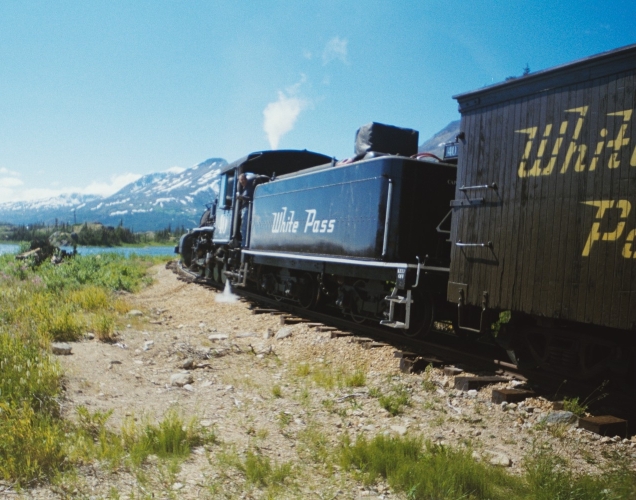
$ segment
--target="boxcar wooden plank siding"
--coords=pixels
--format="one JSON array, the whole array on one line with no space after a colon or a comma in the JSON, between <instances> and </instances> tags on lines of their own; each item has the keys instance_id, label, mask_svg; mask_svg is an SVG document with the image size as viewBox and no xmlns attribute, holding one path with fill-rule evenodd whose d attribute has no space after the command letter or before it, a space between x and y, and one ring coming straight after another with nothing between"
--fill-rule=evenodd
<instances>
[{"instance_id":1,"label":"boxcar wooden plank siding","mask_svg":"<svg viewBox=\"0 0 636 500\"><path fill-rule=\"evenodd\" d=\"M476 91L456 96L462 116L461 130L466 135L460 145L456 199L484 198L484 203L453 208L451 238L454 243L493 243L493 248L452 246L450 282L465 285L467 305L481 306L484 291L488 293L488 307L497 310L514 310L534 315L625 329L636 329L636 75L636 45L627 47ZM459 187L485 185L496 182L500 188L461 193ZM449 286L449 300L458 302L457 287Z\"/></svg>"},{"instance_id":2,"label":"boxcar wooden plank siding","mask_svg":"<svg viewBox=\"0 0 636 500\"><path fill-rule=\"evenodd\" d=\"M545 307L551 307L558 312L563 306L563 287L559 285L566 280L568 266L559 266L558 264L563 258L563 250L567 243L566 235L568 226L568 214L563 211L563 197L557 194L562 193L570 197L569 185L566 186L564 176L555 176L555 182L546 182L549 188L547 196L551 202L547 213L552 214L553 222L551 237L554 245L555 258L549 260L549 268L548 272L551 278L551 295ZM558 95L553 91L550 96L548 107L550 114L547 118L549 122L554 124L554 130L557 140L561 139L562 117L556 114ZM546 153L550 153L549 161L558 163L559 155L563 154L562 149L553 147Z\"/></svg>"},{"instance_id":3,"label":"boxcar wooden plank siding","mask_svg":"<svg viewBox=\"0 0 636 500\"><path fill-rule=\"evenodd\" d=\"M489 170L490 182L495 182L498 186L497 190L492 192L493 204L491 211L490 220L493 227L489 232L496 231L504 227L504 213L502 209L502 194L499 186L505 185L505 177L507 170L495 167L505 161L505 152L499 144L495 144L493 160ZM506 127L507 114L501 105L498 105L498 112L496 115L496 134L500 135ZM494 285L495 289L501 289L501 276L497 273L494 274Z\"/></svg>"},{"instance_id":4,"label":"boxcar wooden plank siding","mask_svg":"<svg viewBox=\"0 0 636 500\"><path fill-rule=\"evenodd\" d=\"M620 277L624 270L617 258L621 253L620 245L608 245L608 268L605 272L598 268L597 274L605 282L616 285L617 292L620 292L621 281ZM619 321L619 316L614 309L614 305L620 303L620 297L617 293L616 300L610 302L605 297L601 305L599 300L595 305L594 322L605 324L611 322L611 318L616 317ZM608 199L626 199L621 197L620 182L620 169L609 169L609 175L605 177L603 184L603 198ZM606 105L615 109L624 109L624 96L622 90L623 86L619 85L620 74L608 83L608 96L614 96L615 102ZM608 137L615 137L619 131L622 120L617 123L614 116L606 115L604 117ZM598 168L598 174L602 174L602 169Z\"/></svg>"},{"instance_id":5,"label":"boxcar wooden plank siding","mask_svg":"<svg viewBox=\"0 0 636 500\"><path fill-rule=\"evenodd\" d=\"M630 295L634 295L634 292L630 291L630 283L635 280L636 266L624 268L617 264L617 268L622 270L620 277L616 283L620 284L619 295L619 300L617 304L617 309L613 308L612 313L619 316L619 323L625 322L628 316L630 304ZM627 74L622 74L619 80L619 87L616 91L624 97L622 109L636 109L636 76ZM629 199L630 194L636 187L636 180L630 180L629 169L619 169L620 179L619 199ZM619 262L622 257L622 253L617 253L616 258ZM636 141L636 139L632 139L630 142Z\"/></svg>"},{"instance_id":6,"label":"boxcar wooden plank siding","mask_svg":"<svg viewBox=\"0 0 636 500\"><path fill-rule=\"evenodd\" d=\"M589 100L588 120L589 125L584 131L582 142L588 145L587 157L585 163L587 173L584 177L588 181L585 200L607 199L606 188L604 191L604 179L611 177L611 170L592 169L592 162L599 133L605 126L604 116L607 111L607 100L606 95L610 91L607 78L598 79L598 84L589 87L593 94ZM595 322L596 314L595 308L604 300L601 291L603 287L603 276L600 271L607 272L610 262L607 244L598 247L587 256L588 272L586 283L586 299L583 305L585 311L584 320L590 323ZM607 214L611 217L611 211Z\"/></svg>"},{"instance_id":7,"label":"boxcar wooden plank siding","mask_svg":"<svg viewBox=\"0 0 636 500\"><path fill-rule=\"evenodd\" d=\"M522 298L524 303L529 301L541 308L549 297L550 279L548 272L550 264L549 259L545 259L544 253L550 255L552 251L551 231L554 227L554 214L550 212L550 201L547 195L548 185L544 176L536 176L528 183L531 188L528 197L528 220L532 228L527 244L530 248L529 257L525 260L523 275L532 277L532 285L523 286L525 294ZM536 107L538 116L534 119L529 118L528 122L550 123L547 119L547 93L542 93L537 98ZM536 133L539 141L539 155L542 151L545 156L546 140L545 134L550 130L546 127L545 131ZM544 252L539 252L540 248Z\"/></svg>"},{"instance_id":8,"label":"boxcar wooden plank siding","mask_svg":"<svg viewBox=\"0 0 636 500\"><path fill-rule=\"evenodd\" d=\"M554 266L564 270L562 279L556 282L562 296L561 309L566 316L570 316L576 314L581 288L580 284L582 267L581 259L569 259L568 256L575 254L583 236L580 231L581 223L579 211L567 209L572 198L578 199L578 194L584 184L584 177L580 176L570 182L566 182L566 176L559 175L560 188L556 193L564 193L560 198L559 212L563 221L563 227L560 239L559 254ZM575 109L577 100L577 93L583 92L581 85L573 87L567 98L567 109ZM575 130L577 116L570 112L568 117L560 123L565 123L565 130ZM565 165L566 148L561 147L558 152L556 165ZM565 141L565 133L559 135L559 139ZM556 265L565 262L565 265Z\"/></svg>"},{"instance_id":9,"label":"boxcar wooden plank siding","mask_svg":"<svg viewBox=\"0 0 636 500\"><path fill-rule=\"evenodd\" d=\"M499 177L500 181L498 191L501 202L502 220L501 227L497 229L502 235L502 240L499 259L499 264L503 270L507 265L506 256L517 251L518 240L516 237L516 232L511 221L513 217L510 200L514 192L516 180L516 174L513 169L505 168L499 168L500 173ZM504 297L512 293L513 283L511 274L497 273L498 275L501 289L490 292L496 296L493 303L501 303ZM506 126L501 133L503 134L505 130L516 129L520 119L520 112L519 107L503 106L500 112L504 114L506 118L505 122ZM505 147L501 145L502 149L503 165L509 165L513 162L512 153L515 146L513 143L512 147Z\"/></svg>"}]
</instances>

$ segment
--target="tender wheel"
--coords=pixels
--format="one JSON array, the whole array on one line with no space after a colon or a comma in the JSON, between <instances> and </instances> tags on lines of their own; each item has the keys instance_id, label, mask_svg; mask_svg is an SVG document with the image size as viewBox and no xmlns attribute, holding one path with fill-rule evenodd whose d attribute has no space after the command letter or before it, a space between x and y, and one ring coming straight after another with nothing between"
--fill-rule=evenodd
<instances>
[{"instance_id":1,"label":"tender wheel","mask_svg":"<svg viewBox=\"0 0 636 500\"><path fill-rule=\"evenodd\" d=\"M362 314L363 310L364 302L367 297L366 284L363 280L359 280L354 283L353 287L356 292L356 294L352 301L351 306L351 310L350 314L353 321L360 324L364 322L367 318Z\"/></svg>"},{"instance_id":2,"label":"tender wheel","mask_svg":"<svg viewBox=\"0 0 636 500\"><path fill-rule=\"evenodd\" d=\"M298 296L298 302L300 306L305 309L310 309L315 305L317 296L317 288L315 279L307 272L300 274L298 281L300 289Z\"/></svg>"},{"instance_id":3,"label":"tender wheel","mask_svg":"<svg viewBox=\"0 0 636 500\"><path fill-rule=\"evenodd\" d=\"M409 337L422 337L429 333L433 324L435 315L435 309L432 297L429 293L412 290L412 296L411 313L409 329L402 332Z\"/></svg>"}]
</instances>

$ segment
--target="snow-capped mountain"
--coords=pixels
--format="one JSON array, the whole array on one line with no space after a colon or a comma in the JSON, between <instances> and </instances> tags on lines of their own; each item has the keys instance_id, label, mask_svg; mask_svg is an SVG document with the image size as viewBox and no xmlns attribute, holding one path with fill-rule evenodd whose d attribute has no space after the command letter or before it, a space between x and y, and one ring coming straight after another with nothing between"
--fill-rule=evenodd
<instances>
[{"instance_id":1,"label":"snow-capped mountain","mask_svg":"<svg viewBox=\"0 0 636 500\"><path fill-rule=\"evenodd\" d=\"M94 195L68 194L49 199L25 202L0 203L0 223L23 224L41 223L54 224L56 220L69 223L100 222L106 225L116 226L121 222L127 227L137 231L158 230L166 228L169 224L174 228L182 225L188 228L197 227L205 205L213 200L212 189L214 178L221 168L227 165L226 160L219 158L211 158L186 170L178 171L174 169L164 172L149 174L126 186L110 197L101 197ZM420 145L418 150L442 155L444 143L453 140L459 131L459 120L448 125L434 136Z\"/></svg>"},{"instance_id":2,"label":"snow-capped mountain","mask_svg":"<svg viewBox=\"0 0 636 500\"><path fill-rule=\"evenodd\" d=\"M136 231L158 230L166 228L169 224L174 228L178 226L193 227L197 225L204 210L204 205L212 201L212 187L214 178L227 163L223 158L212 158L181 172L173 170L145 175L136 181L127 185L115 194L105 197L90 195L70 194L44 200L0 204L0 221L13 224L30 224L36 222L54 224L56 219L60 222L98 222L114 226L120 223Z\"/></svg>"}]
</instances>

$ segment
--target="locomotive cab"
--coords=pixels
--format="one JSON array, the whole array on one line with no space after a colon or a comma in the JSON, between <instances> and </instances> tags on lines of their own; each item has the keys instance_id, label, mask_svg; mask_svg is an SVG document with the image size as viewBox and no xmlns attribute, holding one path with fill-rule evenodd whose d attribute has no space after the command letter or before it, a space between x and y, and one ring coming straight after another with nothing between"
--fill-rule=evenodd
<instances>
[{"instance_id":1,"label":"locomotive cab","mask_svg":"<svg viewBox=\"0 0 636 500\"><path fill-rule=\"evenodd\" d=\"M331 158L321 154L304 150L283 150L281 151L262 151L252 153L227 165L212 182L213 199L202 216L200 226L183 235L177 248L182 264L192 272L204 277L220 283L225 283L225 271L240 259L241 236L240 231L240 205L237 194L239 176L244 173L249 178L253 176L265 176L271 179L278 175L305 169L330 162ZM252 211L250 202L248 213Z\"/></svg>"}]
</instances>

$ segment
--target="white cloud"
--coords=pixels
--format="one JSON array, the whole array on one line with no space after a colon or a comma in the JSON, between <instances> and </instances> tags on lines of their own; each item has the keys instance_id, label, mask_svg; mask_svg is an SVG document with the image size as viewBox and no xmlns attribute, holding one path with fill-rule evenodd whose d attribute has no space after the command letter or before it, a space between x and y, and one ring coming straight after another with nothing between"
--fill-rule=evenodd
<instances>
[{"instance_id":1,"label":"white cloud","mask_svg":"<svg viewBox=\"0 0 636 500\"><path fill-rule=\"evenodd\" d=\"M102 196L108 196L115 193L128 184L135 181L142 176L138 174L127 173L124 174L112 176L109 181L95 181L84 187L71 186L67 186L60 188L34 188L24 187L24 182L16 177L4 177L0 176L0 203L5 202L30 201L51 198L66 194L76 193L81 194L90 194ZM0 169L0 174L4 173L5 169Z\"/></svg>"},{"instance_id":2,"label":"white cloud","mask_svg":"<svg viewBox=\"0 0 636 500\"><path fill-rule=\"evenodd\" d=\"M278 100L268 104L263 111L264 119L263 128L267 136L271 149L277 149L281 138L287 133L292 130L300 113L309 105L309 101L297 96L301 86L306 80L306 76L301 74L301 80L297 83L287 88L285 92L281 91L278 92Z\"/></svg>"},{"instance_id":3,"label":"white cloud","mask_svg":"<svg viewBox=\"0 0 636 500\"><path fill-rule=\"evenodd\" d=\"M181 167L175 166L172 167L167 169L165 172L170 173L179 174L185 171L186 169Z\"/></svg>"},{"instance_id":4,"label":"white cloud","mask_svg":"<svg viewBox=\"0 0 636 500\"><path fill-rule=\"evenodd\" d=\"M86 187L71 192L78 192L84 194L93 194L103 196L108 196L115 193L127 185L139 179L142 175L130 173L127 173L111 177L109 182L93 182ZM69 192L68 189L65 191Z\"/></svg>"},{"instance_id":5,"label":"white cloud","mask_svg":"<svg viewBox=\"0 0 636 500\"><path fill-rule=\"evenodd\" d=\"M0 177L0 187L5 188L10 188L19 186L23 184L23 181L16 177Z\"/></svg>"},{"instance_id":6,"label":"white cloud","mask_svg":"<svg viewBox=\"0 0 636 500\"><path fill-rule=\"evenodd\" d=\"M345 64L349 64L347 56L348 54L348 40L336 36L327 43L322 53L323 64L326 65L332 61L339 60Z\"/></svg>"}]
</instances>

